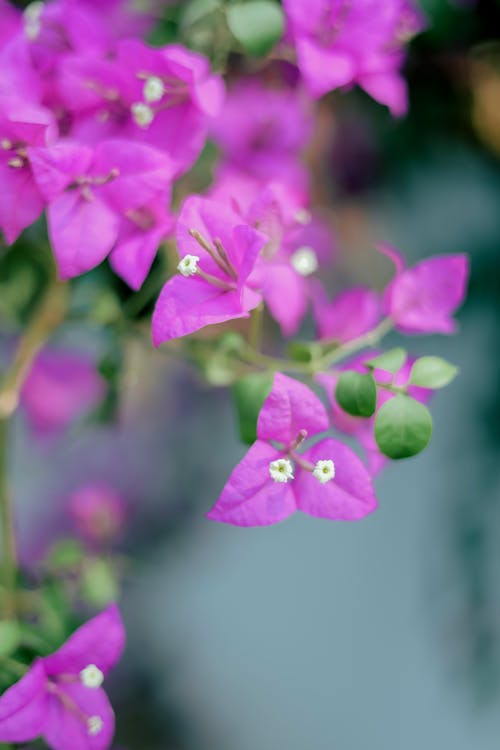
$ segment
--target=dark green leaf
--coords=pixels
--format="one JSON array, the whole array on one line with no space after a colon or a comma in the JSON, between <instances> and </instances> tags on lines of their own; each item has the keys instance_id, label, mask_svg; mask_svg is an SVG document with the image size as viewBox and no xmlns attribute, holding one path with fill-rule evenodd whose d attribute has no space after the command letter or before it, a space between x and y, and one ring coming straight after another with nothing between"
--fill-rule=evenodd
<instances>
[{"instance_id":1,"label":"dark green leaf","mask_svg":"<svg viewBox=\"0 0 500 750\"><path fill-rule=\"evenodd\" d=\"M410 457L419 453L427 446L432 434L432 418L427 408L422 404L406 395L397 395L382 406L378 412L375 421L375 439L382 453L393 459L398 459Z\"/></svg>"},{"instance_id":2,"label":"dark green leaf","mask_svg":"<svg viewBox=\"0 0 500 750\"><path fill-rule=\"evenodd\" d=\"M364 374L353 371L346 371L340 376L336 387L335 396L337 401L343 410L354 416L365 417L370 417L375 413L377 394L375 381L371 374Z\"/></svg>"},{"instance_id":3,"label":"dark green leaf","mask_svg":"<svg viewBox=\"0 0 500 750\"><path fill-rule=\"evenodd\" d=\"M264 56L271 50L283 34L284 24L283 12L280 5L272 0L253 0L248 2L231 5L227 9L227 23L233 35L243 48L246 53L256 56Z\"/></svg>"},{"instance_id":4,"label":"dark green leaf","mask_svg":"<svg viewBox=\"0 0 500 750\"><path fill-rule=\"evenodd\" d=\"M458 372L458 368L454 365L439 357L433 356L425 356L416 360L411 370L409 382L413 385L434 389L442 388L450 383L456 376Z\"/></svg>"},{"instance_id":5,"label":"dark green leaf","mask_svg":"<svg viewBox=\"0 0 500 750\"><path fill-rule=\"evenodd\" d=\"M242 441L247 444L252 444L256 439L256 431L258 416L265 400L269 394L272 387L273 377L272 373L253 373L242 378L236 382L233 388L234 397L237 411L240 436Z\"/></svg>"},{"instance_id":6,"label":"dark green leaf","mask_svg":"<svg viewBox=\"0 0 500 750\"><path fill-rule=\"evenodd\" d=\"M390 350L366 362L366 366L375 369L380 369L394 374L402 367L406 360L406 351L402 348L398 347Z\"/></svg>"}]
</instances>

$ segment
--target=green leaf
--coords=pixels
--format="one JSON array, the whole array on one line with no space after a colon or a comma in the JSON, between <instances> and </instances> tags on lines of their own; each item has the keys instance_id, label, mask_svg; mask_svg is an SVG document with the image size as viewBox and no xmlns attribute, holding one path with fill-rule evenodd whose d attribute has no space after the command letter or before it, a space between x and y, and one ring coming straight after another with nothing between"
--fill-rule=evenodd
<instances>
[{"instance_id":1,"label":"green leaf","mask_svg":"<svg viewBox=\"0 0 500 750\"><path fill-rule=\"evenodd\" d=\"M2 620L0 623L0 656L6 657L13 653L17 648L21 639L21 635L19 626L17 622L12 620Z\"/></svg>"},{"instance_id":2,"label":"green leaf","mask_svg":"<svg viewBox=\"0 0 500 750\"><path fill-rule=\"evenodd\" d=\"M432 420L429 410L422 404L409 396L398 394L383 405L378 412L375 421L375 439L382 453L392 459L400 459L410 457L419 453L427 446L432 434Z\"/></svg>"},{"instance_id":3,"label":"green leaf","mask_svg":"<svg viewBox=\"0 0 500 750\"><path fill-rule=\"evenodd\" d=\"M64 569L73 568L80 564L84 557L85 553L83 546L78 540L70 539L63 539L54 544L49 551L47 558L47 564L52 568Z\"/></svg>"},{"instance_id":4,"label":"green leaf","mask_svg":"<svg viewBox=\"0 0 500 750\"><path fill-rule=\"evenodd\" d=\"M409 382L413 385L434 389L439 389L449 384L456 376L458 372L458 368L454 365L439 357L433 356L425 356L416 360L411 370Z\"/></svg>"},{"instance_id":5,"label":"green leaf","mask_svg":"<svg viewBox=\"0 0 500 750\"><path fill-rule=\"evenodd\" d=\"M269 394L272 387L273 379L273 373L253 373L242 378L236 382L233 388L233 392L237 411L240 436L242 441L247 444L251 444L257 439L256 431L258 416L265 400Z\"/></svg>"},{"instance_id":6,"label":"green leaf","mask_svg":"<svg viewBox=\"0 0 500 750\"><path fill-rule=\"evenodd\" d=\"M98 608L106 606L117 599L119 594L118 582L115 574L110 564L107 560L100 558L91 558L86 561L81 580L83 596L87 603Z\"/></svg>"},{"instance_id":7,"label":"green leaf","mask_svg":"<svg viewBox=\"0 0 500 750\"><path fill-rule=\"evenodd\" d=\"M280 6L272 0L251 0L250 2L240 3L232 5L227 8L227 22L230 30L235 38L241 45L246 53L256 56L264 56L270 51L281 37L284 29L284 21L283 12Z\"/></svg>"},{"instance_id":8,"label":"green leaf","mask_svg":"<svg viewBox=\"0 0 500 750\"><path fill-rule=\"evenodd\" d=\"M294 361L307 363L312 361L320 356L322 352L322 345L318 342L305 342L295 341L288 344L287 349L288 356Z\"/></svg>"},{"instance_id":9,"label":"green leaf","mask_svg":"<svg viewBox=\"0 0 500 750\"><path fill-rule=\"evenodd\" d=\"M206 17L217 10L219 6L219 0L190 0L182 9L182 13L181 24L183 28L196 24L206 19Z\"/></svg>"},{"instance_id":10,"label":"green leaf","mask_svg":"<svg viewBox=\"0 0 500 750\"><path fill-rule=\"evenodd\" d=\"M340 376L335 391L335 397L338 403L344 411L351 415L361 417L369 417L374 414L376 407L377 392L374 377L370 374L364 374L353 371L346 371Z\"/></svg>"},{"instance_id":11,"label":"green leaf","mask_svg":"<svg viewBox=\"0 0 500 750\"><path fill-rule=\"evenodd\" d=\"M402 367L406 360L407 352L402 348L396 347L366 362L365 365L373 369L380 369L395 374Z\"/></svg>"}]
</instances>

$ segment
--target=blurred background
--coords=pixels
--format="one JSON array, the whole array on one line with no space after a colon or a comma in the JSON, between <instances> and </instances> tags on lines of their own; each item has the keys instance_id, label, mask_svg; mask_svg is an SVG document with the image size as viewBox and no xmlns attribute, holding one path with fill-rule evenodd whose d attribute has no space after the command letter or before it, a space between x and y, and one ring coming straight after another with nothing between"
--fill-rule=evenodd
<instances>
[{"instance_id":1,"label":"blurred background","mask_svg":"<svg viewBox=\"0 0 500 750\"><path fill-rule=\"evenodd\" d=\"M460 330L455 337L404 340L411 353L437 353L460 366L461 376L433 399L435 430L430 449L414 459L391 464L376 481L380 511L355 525L328 523L299 515L275 527L241 530L204 519L243 449L238 440L230 392L206 385L194 369L138 339L117 354L101 329L68 323L57 337L105 363L110 381L116 356L124 358L126 375L119 385L119 403L109 406L115 418L79 423L62 437L41 440L33 437L24 413L17 418L12 462L20 546L27 563L34 566L51 543L69 532L68 498L87 481L107 484L124 499L127 517L119 544L125 582L122 604L128 632L127 653L112 679L110 691L118 719L116 747L134 750L362 750L497 749L500 730L500 350L497 344L500 321L500 45L494 34L500 27L500 4L494 0L427 0L421 4L429 19L429 28L412 42L406 69L411 99L409 116L398 121L358 90L326 98L310 153L319 205L332 213L339 253L332 286L367 282L381 289L390 270L372 247L383 238L400 248L411 262L435 253L468 252L473 272L467 302L459 314ZM176 15L166 10L160 33L167 39L176 32Z\"/></svg>"}]
</instances>

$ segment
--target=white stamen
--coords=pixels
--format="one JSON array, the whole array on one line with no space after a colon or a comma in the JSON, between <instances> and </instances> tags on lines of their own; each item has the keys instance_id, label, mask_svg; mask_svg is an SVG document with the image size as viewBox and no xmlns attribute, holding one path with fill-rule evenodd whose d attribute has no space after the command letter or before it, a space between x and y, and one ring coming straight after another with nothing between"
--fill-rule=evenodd
<instances>
[{"instance_id":1,"label":"white stamen","mask_svg":"<svg viewBox=\"0 0 500 750\"><path fill-rule=\"evenodd\" d=\"M165 93L165 89L162 79L156 76L150 76L145 80L143 88L143 95L146 102L151 103L160 101Z\"/></svg>"},{"instance_id":2,"label":"white stamen","mask_svg":"<svg viewBox=\"0 0 500 750\"><path fill-rule=\"evenodd\" d=\"M98 688L102 685L104 678L103 672L94 664L90 664L80 672L80 679L82 683L85 687L94 689Z\"/></svg>"},{"instance_id":3,"label":"white stamen","mask_svg":"<svg viewBox=\"0 0 500 750\"><path fill-rule=\"evenodd\" d=\"M183 276L188 277L195 275L197 273L199 260L200 260L198 256L192 255L187 254L178 264L177 269Z\"/></svg>"},{"instance_id":4,"label":"white stamen","mask_svg":"<svg viewBox=\"0 0 500 750\"><path fill-rule=\"evenodd\" d=\"M292 265L299 275L308 276L315 272L318 268L318 260L315 251L310 246L303 246L295 251L291 258Z\"/></svg>"},{"instance_id":5,"label":"white stamen","mask_svg":"<svg viewBox=\"0 0 500 750\"><path fill-rule=\"evenodd\" d=\"M14 158L8 160L7 162L8 166L12 167L13 168L21 168L25 165L22 159L18 157L14 157Z\"/></svg>"},{"instance_id":6,"label":"white stamen","mask_svg":"<svg viewBox=\"0 0 500 750\"><path fill-rule=\"evenodd\" d=\"M13 142L8 139L3 139L0 141L0 145L3 150L11 150L13 146Z\"/></svg>"},{"instance_id":7,"label":"white stamen","mask_svg":"<svg viewBox=\"0 0 500 750\"><path fill-rule=\"evenodd\" d=\"M332 480L335 476L335 466L333 460L327 459L329 460L319 460L316 464L312 473L315 478L322 484L324 484Z\"/></svg>"},{"instance_id":8,"label":"white stamen","mask_svg":"<svg viewBox=\"0 0 500 750\"><path fill-rule=\"evenodd\" d=\"M27 38L31 41L35 40L39 35L41 28L41 18L44 8L44 2L37 0L34 2L30 3L25 9L23 13L24 27L24 31Z\"/></svg>"},{"instance_id":9,"label":"white stamen","mask_svg":"<svg viewBox=\"0 0 500 750\"><path fill-rule=\"evenodd\" d=\"M99 715L95 715L88 718L87 723L87 730L89 735L94 736L100 733L104 725L103 721Z\"/></svg>"},{"instance_id":10,"label":"white stamen","mask_svg":"<svg viewBox=\"0 0 500 750\"><path fill-rule=\"evenodd\" d=\"M303 208L295 212L294 218L296 222L302 225L308 225L311 221L311 213L307 209Z\"/></svg>"},{"instance_id":11,"label":"white stamen","mask_svg":"<svg viewBox=\"0 0 500 750\"><path fill-rule=\"evenodd\" d=\"M139 102L132 104L131 109L132 115L137 125L141 127L146 128L150 125L154 118L154 113L152 109L146 104Z\"/></svg>"},{"instance_id":12,"label":"white stamen","mask_svg":"<svg viewBox=\"0 0 500 750\"><path fill-rule=\"evenodd\" d=\"M274 481L280 483L285 483L294 478L293 471L293 466L290 460L285 458L270 462L269 467L269 474Z\"/></svg>"}]
</instances>

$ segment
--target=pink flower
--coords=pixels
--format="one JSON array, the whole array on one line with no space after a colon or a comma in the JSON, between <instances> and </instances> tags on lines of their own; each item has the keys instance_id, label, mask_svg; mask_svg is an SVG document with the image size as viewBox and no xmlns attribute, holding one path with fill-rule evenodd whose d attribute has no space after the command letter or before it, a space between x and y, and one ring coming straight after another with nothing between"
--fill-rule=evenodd
<instances>
[{"instance_id":1,"label":"pink flower","mask_svg":"<svg viewBox=\"0 0 500 750\"><path fill-rule=\"evenodd\" d=\"M369 418L355 417L348 414L338 405L334 395L339 375L331 373L319 373L315 379L324 388L330 403L332 425L339 431L356 439L365 451L367 467L370 475L374 476L379 473L388 460L380 451L374 437L374 430L375 416ZM376 356L381 352L371 351L362 354L340 366L339 370L352 370L368 374L369 370L364 363ZM393 385L402 386L407 384L415 358L409 357L401 368L394 376ZM428 402L432 395L432 391L420 387L410 386L408 390L409 395L422 403ZM377 395L377 410L395 395L388 390L380 388ZM392 375L384 370L376 369L373 374L378 383L391 383Z\"/></svg>"},{"instance_id":2,"label":"pink flower","mask_svg":"<svg viewBox=\"0 0 500 750\"><path fill-rule=\"evenodd\" d=\"M7 0L0 0L0 16L1 20L0 29L0 48L14 36L19 31L21 14L18 8L16 8Z\"/></svg>"},{"instance_id":3,"label":"pink flower","mask_svg":"<svg viewBox=\"0 0 500 750\"><path fill-rule=\"evenodd\" d=\"M357 520L375 510L377 504L370 478L361 461L352 450L338 441L328 438L322 439L300 454L298 449L307 437L312 437L328 429L329 421L323 404L307 386L276 372L272 389L263 406L258 419L256 441L233 471L216 504L207 515L211 519L239 526L256 526L272 524L282 520L298 510L310 515L335 520Z\"/></svg>"},{"instance_id":4,"label":"pink flower","mask_svg":"<svg viewBox=\"0 0 500 750\"><path fill-rule=\"evenodd\" d=\"M103 679L120 658L125 644L125 632L118 608L113 605L76 630L58 651L44 658L38 658L24 677L5 692L0 698L0 741L8 743L23 743L42 737L52 750L107 750L111 744L114 732L114 714L105 692L101 687Z\"/></svg>"},{"instance_id":5,"label":"pink flower","mask_svg":"<svg viewBox=\"0 0 500 750\"><path fill-rule=\"evenodd\" d=\"M251 288L247 283L261 250L267 241L267 237L244 222L236 212L221 204L196 196L190 196L183 204L177 224L176 237L181 260L178 266L179 273L167 282L160 295L154 311L152 325L153 341L156 347L166 341L189 334L206 326L237 318L248 317L249 311L259 304L262 296Z\"/></svg>"},{"instance_id":6,"label":"pink flower","mask_svg":"<svg viewBox=\"0 0 500 750\"><path fill-rule=\"evenodd\" d=\"M342 344L362 335L375 327L380 320L380 301L377 293L367 288L361 287L354 288L342 291L331 303L327 298L323 288L318 282L314 287L313 304L314 315L318 326L318 336L320 340L336 340Z\"/></svg>"},{"instance_id":7,"label":"pink flower","mask_svg":"<svg viewBox=\"0 0 500 750\"><path fill-rule=\"evenodd\" d=\"M102 483L91 483L78 488L71 496L69 502L69 513L78 532L88 541L99 544L107 543L116 539L123 527L126 516L126 506L122 497L111 487Z\"/></svg>"},{"instance_id":8,"label":"pink flower","mask_svg":"<svg viewBox=\"0 0 500 750\"><path fill-rule=\"evenodd\" d=\"M41 107L13 98L4 98L0 107L0 226L8 243L14 242L22 231L39 217L45 207L45 201L35 181L27 151L29 146L44 146L52 133L54 126L50 112Z\"/></svg>"},{"instance_id":9,"label":"pink flower","mask_svg":"<svg viewBox=\"0 0 500 750\"><path fill-rule=\"evenodd\" d=\"M60 71L58 89L63 103L72 116L71 136L88 143L97 143L104 138L126 138L143 141L167 153L175 166L176 175L186 171L196 159L204 145L210 120L219 112L224 96L224 89L221 77L211 74L208 59L177 44L154 50L138 40L119 41L112 59L85 54L68 57Z\"/></svg>"},{"instance_id":10,"label":"pink flower","mask_svg":"<svg viewBox=\"0 0 500 750\"><path fill-rule=\"evenodd\" d=\"M97 372L94 364L87 356L80 352L46 350L39 354L24 384L21 394L21 402L30 423L39 436L47 436L56 434L97 405L104 395L105 389L104 382Z\"/></svg>"},{"instance_id":11,"label":"pink flower","mask_svg":"<svg viewBox=\"0 0 500 750\"><path fill-rule=\"evenodd\" d=\"M386 245L377 248L395 263L396 275L385 290L382 303L384 313L392 318L396 329L407 334L453 333L457 328L452 315L464 300L469 271L467 255L456 255L436 256L420 262L411 268L406 268L401 253Z\"/></svg>"},{"instance_id":12,"label":"pink flower","mask_svg":"<svg viewBox=\"0 0 500 750\"><path fill-rule=\"evenodd\" d=\"M404 59L403 47L405 42L422 28L422 18L409 0L310 0L306 3L301 0L284 0L283 4L288 18L289 32L295 44L300 71L312 95L318 97L339 87L358 84L376 100L388 106L394 115L403 115L407 108L406 84L399 72Z\"/></svg>"},{"instance_id":13,"label":"pink flower","mask_svg":"<svg viewBox=\"0 0 500 750\"><path fill-rule=\"evenodd\" d=\"M122 224L125 218L133 219L146 206L162 195L166 207L170 194L170 181L173 175L172 163L166 155L146 145L120 140L100 142L95 148L74 143L62 143L46 149L29 149L29 156L39 189L49 203L47 214L49 235L61 278L67 279L85 272L101 263L114 247L119 239L124 242L123 232L127 231ZM116 265L122 274L136 286L142 281L144 267L138 271L137 252L130 251L131 268L127 269L127 258L124 250ZM147 250L149 265L152 260L150 249Z\"/></svg>"},{"instance_id":14,"label":"pink flower","mask_svg":"<svg viewBox=\"0 0 500 750\"><path fill-rule=\"evenodd\" d=\"M223 151L226 161L236 168L262 180L283 179L290 183L307 184L307 177L303 176L304 169L299 161L299 154L306 146L312 135L313 127L312 111L308 99L301 90L289 88L271 88L266 86L257 78L240 79L230 90L220 114L211 126L212 135Z\"/></svg>"}]
</instances>

